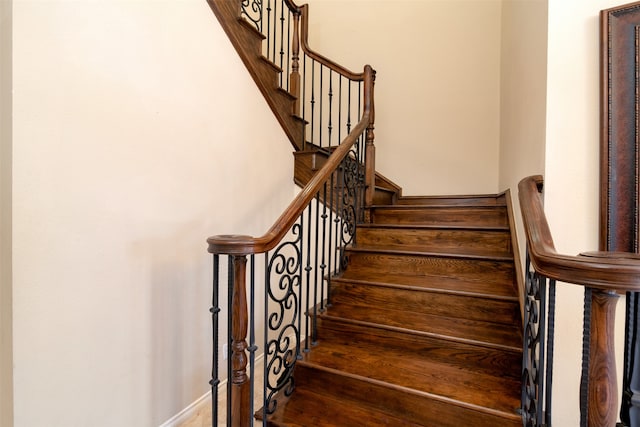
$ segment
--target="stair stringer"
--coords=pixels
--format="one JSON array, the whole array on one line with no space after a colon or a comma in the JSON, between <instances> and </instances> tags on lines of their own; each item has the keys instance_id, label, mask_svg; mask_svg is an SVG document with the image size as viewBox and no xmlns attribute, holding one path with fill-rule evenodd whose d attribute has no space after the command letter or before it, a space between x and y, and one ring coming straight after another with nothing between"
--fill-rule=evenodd
<instances>
[{"instance_id":1,"label":"stair stringer","mask_svg":"<svg viewBox=\"0 0 640 427\"><path fill-rule=\"evenodd\" d=\"M292 113L297 98L279 86L278 82L281 69L263 56L262 51L262 42L265 37L240 16L240 2L236 0L206 0L230 40L289 139L296 151L302 150L305 130L305 121Z\"/></svg>"}]
</instances>

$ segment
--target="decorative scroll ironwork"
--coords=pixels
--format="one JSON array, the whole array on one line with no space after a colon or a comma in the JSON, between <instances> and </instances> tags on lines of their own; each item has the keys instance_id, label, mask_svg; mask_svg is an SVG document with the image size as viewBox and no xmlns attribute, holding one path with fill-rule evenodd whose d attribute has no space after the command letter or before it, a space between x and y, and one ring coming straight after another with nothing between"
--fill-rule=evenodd
<instances>
[{"instance_id":1,"label":"decorative scroll ironwork","mask_svg":"<svg viewBox=\"0 0 640 427\"><path fill-rule=\"evenodd\" d=\"M550 406L550 393L545 390L545 378L550 382L551 377L549 371L545 371L545 362L547 358L545 351L545 337L547 322L546 316L547 300L547 278L534 271L527 254L525 283L526 291L524 311L523 360L521 410L524 427L539 427L543 426L550 427L550 419L544 412L545 403Z\"/></svg>"},{"instance_id":2,"label":"decorative scroll ironwork","mask_svg":"<svg viewBox=\"0 0 640 427\"><path fill-rule=\"evenodd\" d=\"M241 6L241 16L245 18L250 22L253 23L258 31L262 31L262 0L243 0Z\"/></svg>"},{"instance_id":3,"label":"decorative scroll ironwork","mask_svg":"<svg viewBox=\"0 0 640 427\"><path fill-rule=\"evenodd\" d=\"M265 410L269 415L277 409L277 403L276 394L282 389L287 396L293 392L294 386L293 371L297 357L300 353L300 333L298 320L300 315L300 297L302 253L301 249L302 237L302 223L295 223L291 230L291 240L282 242L271 255L266 255L267 263L265 275L267 297L265 303L266 338L265 361Z\"/></svg>"}]
</instances>

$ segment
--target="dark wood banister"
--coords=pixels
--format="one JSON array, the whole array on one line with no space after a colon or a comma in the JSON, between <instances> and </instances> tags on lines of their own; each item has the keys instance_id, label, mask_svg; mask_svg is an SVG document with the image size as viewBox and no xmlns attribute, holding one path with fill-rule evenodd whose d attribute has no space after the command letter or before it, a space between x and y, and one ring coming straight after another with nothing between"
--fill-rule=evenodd
<instances>
[{"instance_id":1,"label":"dark wood banister","mask_svg":"<svg viewBox=\"0 0 640 427\"><path fill-rule=\"evenodd\" d=\"M306 4L299 7L302 17L301 24L301 43L303 51L311 58L321 63L331 69L353 80L363 80L365 76L365 73L355 73L312 50L309 46L308 38L309 34L308 30L309 26L308 10L309 8L307 4ZM284 0L288 3L294 3L289 0Z\"/></svg>"},{"instance_id":2,"label":"dark wood banister","mask_svg":"<svg viewBox=\"0 0 640 427\"><path fill-rule=\"evenodd\" d=\"M585 336L585 342L588 346L588 367L587 378L582 377L587 386L587 413L583 414L589 427L614 427L617 419L618 395L616 375L614 341L615 309L619 291L640 291L640 258L637 254L617 252L589 252L574 256L563 255L556 252L549 226L544 213L542 198L543 178L539 176L532 176L522 180L519 184L519 196L530 260L534 268L539 274L558 281L576 284L591 289L592 300L590 312L584 314L591 317L591 330L589 335Z\"/></svg>"},{"instance_id":3,"label":"dark wood banister","mask_svg":"<svg viewBox=\"0 0 640 427\"><path fill-rule=\"evenodd\" d=\"M367 64L363 72L365 87L364 108L361 120L356 125L350 134L345 137L341 144L328 159L326 164L318 171L267 232L262 237L255 237L236 235L223 235L210 237L207 241L209 245L208 252L215 254L244 255L262 253L273 249L286 234L307 206L349 153L351 148L370 125L373 110L372 106L374 70Z\"/></svg>"},{"instance_id":4,"label":"dark wood banister","mask_svg":"<svg viewBox=\"0 0 640 427\"><path fill-rule=\"evenodd\" d=\"M551 233L544 212L541 194L544 179L540 176L531 176L521 181L518 186L521 209L526 232L531 261L536 270L547 277L561 281L590 287L606 291L640 291L640 259L638 254L618 252L587 252L577 256L560 255L556 252Z\"/></svg>"}]
</instances>

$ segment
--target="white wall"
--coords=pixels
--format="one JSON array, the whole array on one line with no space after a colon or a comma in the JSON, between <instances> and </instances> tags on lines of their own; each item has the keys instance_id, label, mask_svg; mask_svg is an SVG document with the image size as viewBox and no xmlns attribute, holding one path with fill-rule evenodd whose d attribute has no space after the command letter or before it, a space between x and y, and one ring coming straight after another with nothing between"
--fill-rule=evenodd
<instances>
[{"instance_id":1,"label":"white wall","mask_svg":"<svg viewBox=\"0 0 640 427\"><path fill-rule=\"evenodd\" d=\"M547 91L545 174L545 208L557 249L560 253L573 254L598 248L598 225L599 79L599 11L620 4L617 0L549 0ZM579 422L578 401L583 301L582 289L571 285L561 285L558 290L557 351L554 370L561 375L554 380L555 425L577 426ZM618 370L621 368L624 299L618 302L617 336Z\"/></svg>"},{"instance_id":2,"label":"white wall","mask_svg":"<svg viewBox=\"0 0 640 427\"><path fill-rule=\"evenodd\" d=\"M0 1L0 426L9 427L13 424L12 343L12 321L11 252L11 99L11 17L12 1Z\"/></svg>"},{"instance_id":3,"label":"white wall","mask_svg":"<svg viewBox=\"0 0 640 427\"><path fill-rule=\"evenodd\" d=\"M131 1L46 1L16 0L13 5L13 196L13 295L15 426L152 426L162 423L207 391L210 372L210 314L211 260L206 251L206 236L223 233L262 234L292 198L292 149L204 0Z\"/></svg>"},{"instance_id":4,"label":"white wall","mask_svg":"<svg viewBox=\"0 0 640 427\"><path fill-rule=\"evenodd\" d=\"M361 71L364 64L369 63L377 70L376 93L376 124L377 170L402 186L405 194L445 194L494 193L498 191L498 159L500 124L500 0L436 0L422 1L310 0L310 47L355 71Z\"/></svg>"}]
</instances>

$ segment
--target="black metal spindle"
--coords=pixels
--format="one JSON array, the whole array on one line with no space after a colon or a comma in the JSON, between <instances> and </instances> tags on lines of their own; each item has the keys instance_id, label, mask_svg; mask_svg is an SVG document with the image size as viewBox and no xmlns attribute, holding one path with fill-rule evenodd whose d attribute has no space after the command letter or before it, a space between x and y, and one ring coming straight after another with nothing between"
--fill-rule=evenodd
<instances>
[{"instance_id":1,"label":"black metal spindle","mask_svg":"<svg viewBox=\"0 0 640 427\"><path fill-rule=\"evenodd\" d=\"M351 84L352 86L352 82L350 79L348 82L348 93L347 108L347 112L348 116L347 117L347 125L346 123L347 129L347 134L350 134L351 130L351 95L352 89Z\"/></svg>"},{"instance_id":2,"label":"black metal spindle","mask_svg":"<svg viewBox=\"0 0 640 427\"><path fill-rule=\"evenodd\" d=\"M335 171L331 176L329 182L330 182L329 191L330 195L329 204L329 228L328 232L329 240L326 249L328 253L327 295L327 305L330 305L331 301L330 295L331 291L331 278L334 271L332 267L333 256L333 248L332 243L333 231L334 221L333 223L334 209L334 181Z\"/></svg>"},{"instance_id":3,"label":"black metal spindle","mask_svg":"<svg viewBox=\"0 0 640 427\"><path fill-rule=\"evenodd\" d=\"M589 402L588 396L589 382L590 350L591 324L592 289L589 287L585 287L584 292L584 306L583 329L582 369L580 387L580 427L587 427L588 404Z\"/></svg>"},{"instance_id":4,"label":"black metal spindle","mask_svg":"<svg viewBox=\"0 0 640 427\"><path fill-rule=\"evenodd\" d=\"M312 269L311 264L311 246L312 226L311 228L312 220L312 209L311 204L307 208L308 219L307 234L307 244L306 265L305 269L306 273L305 304L304 303L305 311L308 311L310 302L310 289L311 273ZM305 352L309 352L309 335L310 337L309 317L305 315L305 331L304 335L305 339ZM302 311L299 316L303 316Z\"/></svg>"},{"instance_id":5,"label":"black metal spindle","mask_svg":"<svg viewBox=\"0 0 640 427\"><path fill-rule=\"evenodd\" d=\"M228 292L227 311L227 342L226 353L225 355L227 359L227 410L226 423L228 427L231 427L231 404L232 382L230 375L232 371L231 357L230 352L232 348L232 312L231 308L233 305L233 290L235 277L234 270L234 256L228 256L228 287L227 294Z\"/></svg>"},{"instance_id":6,"label":"black metal spindle","mask_svg":"<svg viewBox=\"0 0 640 427\"><path fill-rule=\"evenodd\" d=\"M271 0L267 0L267 22L266 43L266 56L269 60L270 47L271 43L271 13L272 9L271 4Z\"/></svg>"},{"instance_id":7,"label":"black metal spindle","mask_svg":"<svg viewBox=\"0 0 640 427\"><path fill-rule=\"evenodd\" d=\"M218 419L218 387L220 383L219 374L219 343L218 339L219 333L219 328L218 319L220 311L219 302L219 254L213 254L213 281L212 304L210 311L212 319L213 347L212 358L212 371L210 384L212 396L212 425L217 427Z\"/></svg>"},{"instance_id":8,"label":"black metal spindle","mask_svg":"<svg viewBox=\"0 0 640 427\"><path fill-rule=\"evenodd\" d=\"M326 224L328 216L327 211L327 204L329 203L327 199L327 182L323 186L323 209L321 217L322 219L322 241L321 245L322 249L322 257L320 267L320 280L321 286L320 305L320 310L324 311L325 307L324 294L324 286L326 275L326 247Z\"/></svg>"},{"instance_id":9,"label":"black metal spindle","mask_svg":"<svg viewBox=\"0 0 640 427\"><path fill-rule=\"evenodd\" d=\"M278 17L277 16L278 4L277 0L274 0L273 19L273 42L271 43L272 47L272 54L271 59L274 64L276 63L276 55L277 33L277 21Z\"/></svg>"},{"instance_id":10,"label":"black metal spindle","mask_svg":"<svg viewBox=\"0 0 640 427\"><path fill-rule=\"evenodd\" d=\"M289 10L287 14L287 47L288 51L291 50L292 43L291 38L291 20L292 12ZM287 65L286 70L286 91L290 91L291 61L291 53L286 55L287 60L286 61Z\"/></svg>"},{"instance_id":11,"label":"black metal spindle","mask_svg":"<svg viewBox=\"0 0 640 427\"><path fill-rule=\"evenodd\" d=\"M298 343L300 343L302 326L302 320L303 312L302 301L303 299L302 294L303 272L303 264L302 259L300 259L298 270L298 285L299 283L298 291L298 315L296 319L297 323ZM300 241L299 252L301 257L304 252L304 239L302 238L304 231L304 211L300 216ZM301 347L299 344L297 347L296 357L298 360L302 358Z\"/></svg>"},{"instance_id":12,"label":"black metal spindle","mask_svg":"<svg viewBox=\"0 0 640 427\"><path fill-rule=\"evenodd\" d=\"M280 27L280 69L283 70L284 68L284 53L285 55L284 46L284 26L285 20L284 16L285 6L284 1L281 1ZM281 70L280 75L280 87L283 87L283 73Z\"/></svg>"},{"instance_id":13,"label":"black metal spindle","mask_svg":"<svg viewBox=\"0 0 640 427\"><path fill-rule=\"evenodd\" d=\"M302 119L306 121L306 97L307 93L306 86L306 79L307 75L306 70L307 59L307 55L303 53L302 78ZM303 139L303 147L306 148L307 141L306 134L308 130L308 126L305 126L304 134Z\"/></svg>"},{"instance_id":14,"label":"black metal spindle","mask_svg":"<svg viewBox=\"0 0 640 427\"><path fill-rule=\"evenodd\" d=\"M321 64L320 67L319 96L320 101L319 102L319 121L318 125L319 137L319 146L322 147L323 139L322 134L323 136L323 100L324 98L323 85L324 65Z\"/></svg>"},{"instance_id":15,"label":"black metal spindle","mask_svg":"<svg viewBox=\"0 0 640 427\"><path fill-rule=\"evenodd\" d=\"M547 352L546 357L547 363L546 380L545 410L545 425L551 427L552 411L552 393L553 371L554 349L555 321L556 280L551 279L549 283L548 310L547 329Z\"/></svg>"},{"instance_id":16,"label":"black metal spindle","mask_svg":"<svg viewBox=\"0 0 640 427\"><path fill-rule=\"evenodd\" d=\"M328 108L329 112L328 123L328 147L332 146L332 113L333 91L333 70L329 69L329 91L328 96L329 104Z\"/></svg>"},{"instance_id":17,"label":"black metal spindle","mask_svg":"<svg viewBox=\"0 0 640 427\"><path fill-rule=\"evenodd\" d=\"M314 267L313 301L312 334L312 345L317 344L317 331L316 327L317 311L318 304L317 300L318 294L318 274L319 272L318 265L319 233L320 194L320 193L316 193L315 214L315 240Z\"/></svg>"},{"instance_id":18,"label":"black metal spindle","mask_svg":"<svg viewBox=\"0 0 640 427\"><path fill-rule=\"evenodd\" d=\"M264 282L265 286L264 299L264 333L263 331L265 348L263 358L263 395L262 416L263 426L267 426L267 421L269 398L268 390L269 382L268 355L269 329L268 317L270 312L269 307L269 296L268 287L270 286L269 275L269 270L267 267L269 264L269 252L266 250L264 258Z\"/></svg>"},{"instance_id":19,"label":"black metal spindle","mask_svg":"<svg viewBox=\"0 0 640 427\"><path fill-rule=\"evenodd\" d=\"M339 92L338 103L338 145L342 144L341 143L342 137L341 139L342 123L342 84L343 76L339 74L339 89L338 94Z\"/></svg>"},{"instance_id":20,"label":"black metal spindle","mask_svg":"<svg viewBox=\"0 0 640 427\"><path fill-rule=\"evenodd\" d=\"M251 417L254 413L254 399L255 395L254 391L255 379L255 355L258 348L256 344L255 335L255 289L255 255L251 254L249 258L250 262L250 313L249 311L250 321L249 325L250 329L250 337L248 350L250 355L250 411Z\"/></svg>"},{"instance_id":21,"label":"black metal spindle","mask_svg":"<svg viewBox=\"0 0 640 427\"><path fill-rule=\"evenodd\" d=\"M310 112L311 118L310 122L311 134L310 142L313 144L315 140L314 138L315 134L314 129L315 131L315 102L316 104L315 97L315 62L316 62L313 58L311 61L311 89Z\"/></svg>"}]
</instances>

